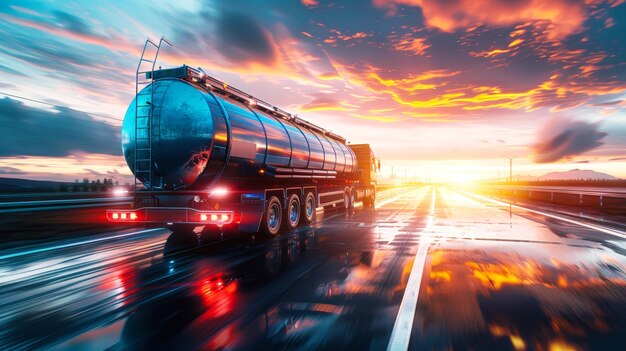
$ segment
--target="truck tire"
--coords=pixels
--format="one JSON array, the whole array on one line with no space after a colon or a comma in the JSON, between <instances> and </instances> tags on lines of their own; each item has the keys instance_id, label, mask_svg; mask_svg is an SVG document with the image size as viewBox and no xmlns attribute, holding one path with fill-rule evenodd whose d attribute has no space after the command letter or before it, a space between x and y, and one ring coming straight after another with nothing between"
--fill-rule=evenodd
<instances>
[{"instance_id":1,"label":"truck tire","mask_svg":"<svg viewBox=\"0 0 626 351\"><path fill-rule=\"evenodd\" d=\"M355 204L357 197L357 193L355 189L353 188L350 193L351 194L350 201L350 209L354 209Z\"/></svg>"},{"instance_id":2,"label":"truck tire","mask_svg":"<svg viewBox=\"0 0 626 351\"><path fill-rule=\"evenodd\" d=\"M344 206L346 210L350 210L353 209L354 205L355 193L349 190L346 190L344 193Z\"/></svg>"},{"instance_id":3,"label":"truck tire","mask_svg":"<svg viewBox=\"0 0 626 351\"><path fill-rule=\"evenodd\" d=\"M284 223L285 223L285 229L289 231L296 229L299 223L301 216L301 205L299 197L297 194L291 194L288 199L285 211L286 215Z\"/></svg>"},{"instance_id":4,"label":"truck tire","mask_svg":"<svg viewBox=\"0 0 626 351\"><path fill-rule=\"evenodd\" d=\"M304 203L302 206L302 218L304 224L309 224L313 222L315 216L316 210L316 201L313 192L307 192L304 198Z\"/></svg>"},{"instance_id":5,"label":"truck tire","mask_svg":"<svg viewBox=\"0 0 626 351\"><path fill-rule=\"evenodd\" d=\"M271 237L276 236L279 232L281 227L282 221L283 210L279 199L275 196L271 196L267 203L267 206L264 213L261 227L264 234Z\"/></svg>"}]
</instances>

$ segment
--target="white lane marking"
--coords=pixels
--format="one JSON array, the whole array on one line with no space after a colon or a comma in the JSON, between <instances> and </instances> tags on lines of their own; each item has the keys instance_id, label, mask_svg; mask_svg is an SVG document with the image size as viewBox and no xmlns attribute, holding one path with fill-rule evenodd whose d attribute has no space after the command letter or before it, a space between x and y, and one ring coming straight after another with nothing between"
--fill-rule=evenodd
<instances>
[{"instance_id":1,"label":"white lane marking","mask_svg":"<svg viewBox=\"0 0 626 351\"><path fill-rule=\"evenodd\" d=\"M606 234L613 235L621 238L626 239L626 232L592 224L578 221L557 215L537 210L535 210L525 207L493 199L476 194L464 191L459 189L454 189L468 196L472 196L481 199L500 205L509 206L545 216L551 218L590 229L602 232Z\"/></svg>"},{"instance_id":2,"label":"white lane marking","mask_svg":"<svg viewBox=\"0 0 626 351\"><path fill-rule=\"evenodd\" d=\"M375 205L375 209L386 205L387 204L392 202L405 195L408 193L404 193L402 194L386 200L380 201L379 203ZM323 212L324 210L322 206L318 206L317 208L316 206L316 212ZM354 208L358 208L363 207L363 206L362 202L361 202L354 205ZM381 191L380 195L381 195L387 192L391 192L395 189L388 189L390 190ZM416 191L424 188L421 187L414 189L410 191Z\"/></svg>"},{"instance_id":3,"label":"white lane marking","mask_svg":"<svg viewBox=\"0 0 626 351\"><path fill-rule=\"evenodd\" d=\"M423 187L419 187L409 191L393 197L386 200L381 201L375 204L374 208L379 208L384 206L395 201L404 196L406 196L411 193L420 190L424 189ZM359 203L354 205L354 208L358 208L363 207L363 203L361 202ZM323 211L323 207L318 207L315 212L321 212ZM390 192L394 190L393 189L390 189L380 193Z\"/></svg>"},{"instance_id":4,"label":"white lane marking","mask_svg":"<svg viewBox=\"0 0 626 351\"><path fill-rule=\"evenodd\" d=\"M379 208L384 206L397 200L402 197L412 193L423 189L424 188L420 187L419 188L411 190L407 193L408 192L405 192L401 194L386 200L380 202L376 204L375 203L375 208Z\"/></svg>"},{"instance_id":5,"label":"white lane marking","mask_svg":"<svg viewBox=\"0 0 626 351\"><path fill-rule=\"evenodd\" d=\"M36 249L28 250L0 256L0 260L5 259L18 257L27 255L55 250L65 248L83 245L103 241L111 240L130 236L152 232L165 229L163 228L153 228L155 229L150 229L128 233L94 239L78 242L71 243L60 245L47 247Z\"/></svg>"},{"instance_id":6,"label":"white lane marking","mask_svg":"<svg viewBox=\"0 0 626 351\"><path fill-rule=\"evenodd\" d=\"M387 349L389 351L404 351L408 349L415 315L416 311L418 298L427 255L431 240L430 235L435 216L435 201L436 187L432 188L432 198L428 217L426 225L422 233L419 246L408 280L407 284L394 325Z\"/></svg>"}]
</instances>

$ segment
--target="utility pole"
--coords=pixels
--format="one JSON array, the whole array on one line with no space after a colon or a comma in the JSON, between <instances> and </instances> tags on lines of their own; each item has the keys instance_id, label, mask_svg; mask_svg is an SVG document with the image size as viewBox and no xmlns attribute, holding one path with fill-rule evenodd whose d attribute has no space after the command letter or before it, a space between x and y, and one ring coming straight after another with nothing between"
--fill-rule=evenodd
<instances>
[{"instance_id":1,"label":"utility pole","mask_svg":"<svg viewBox=\"0 0 626 351\"><path fill-rule=\"evenodd\" d=\"M502 155L509 160L509 183L512 183L513 181L513 170L512 172L513 159L517 158L515 156L511 157Z\"/></svg>"}]
</instances>

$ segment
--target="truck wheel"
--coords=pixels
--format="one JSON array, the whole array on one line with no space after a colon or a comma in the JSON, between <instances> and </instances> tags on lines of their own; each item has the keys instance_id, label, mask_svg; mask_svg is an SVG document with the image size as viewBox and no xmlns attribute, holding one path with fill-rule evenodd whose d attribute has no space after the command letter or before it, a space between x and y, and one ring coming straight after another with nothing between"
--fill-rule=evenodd
<instances>
[{"instance_id":1,"label":"truck wheel","mask_svg":"<svg viewBox=\"0 0 626 351\"><path fill-rule=\"evenodd\" d=\"M352 189L350 195L351 193L350 202L350 209L353 209L355 204L356 198L357 197L356 190Z\"/></svg>"},{"instance_id":2,"label":"truck wheel","mask_svg":"<svg viewBox=\"0 0 626 351\"><path fill-rule=\"evenodd\" d=\"M344 205L345 209L349 210L353 208L354 204L354 193L349 190L346 190L344 193Z\"/></svg>"},{"instance_id":3,"label":"truck wheel","mask_svg":"<svg viewBox=\"0 0 626 351\"><path fill-rule=\"evenodd\" d=\"M280 201L277 196L272 196L269 200L265 212L263 216L262 229L265 234L269 236L276 236L280 229L282 221L282 216L283 212L282 207Z\"/></svg>"},{"instance_id":4,"label":"truck wheel","mask_svg":"<svg viewBox=\"0 0 626 351\"><path fill-rule=\"evenodd\" d=\"M313 220L315 216L316 208L316 203L314 194L312 192L308 192L305 197L304 204L304 206L302 206L302 217L304 221L304 223L308 224L312 223Z\"/></svg>"},{"instance_id":5,"label":"truck wheel","mask_svg":"<svg viewBox=\"0 0 626 351\"><path fill-rule=\"evenodd\" d=\"M300 219L301 211L300 200L297 194L292 194L288 199L287 203L286 214L286 219L285 223L286 225L286 229L291 230L289 231L296 229L298 225Z\"/></svg>"}]
</instances>

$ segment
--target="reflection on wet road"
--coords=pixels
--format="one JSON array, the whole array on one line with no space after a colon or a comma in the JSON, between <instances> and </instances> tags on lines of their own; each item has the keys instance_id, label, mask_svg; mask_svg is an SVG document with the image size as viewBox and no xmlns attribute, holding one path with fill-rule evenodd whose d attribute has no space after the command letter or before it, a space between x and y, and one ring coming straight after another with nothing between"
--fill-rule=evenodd
<instances>
[{"instance_id":1,"label":"reflection on wet road","mask_svg":"<svg viewBox=\"0 0 626 351\"><path fill-rule=\"evenodd\" d=\"M318 213L315 224L271 240L242 236L196 247L196 236L172 234L164 229L127 235L119 234L60 243L51 249L30 247L27 254L0 253L0 348L13 349L226 349L323 349L332 350L349 349L386 350L392 334L401 334L397 321L406 313L411 317L406 334L408 349L461 350L549 350L622 349L626 342L626 244L623 239L520 209L511 209L441 187L426 187L393 189L380 194L376 209L357 208L352 212ZM417 307L401 312L414 287ZM418 284L411 283L410 276L415 275Z\"/></svg>"},{"instance_id":2,"label":"reflection on wet road","mask_svg":"<svg viewBox=\"0 0 626 351\"><path fill-rule=\"evenodd\" d=\"M441 188L441 200L432 235L437 238L430 248L429 266L424 273L424 295L418 306L410 347L414 349L434 348L441 349L553 350L622 349L626 343L626 281L624 252L625 242L618 238L611 238L614 249L607 246L597 232L520 211L510 214L506 209L486 206L466 196Z\"/></svg>"}]
</instances>

